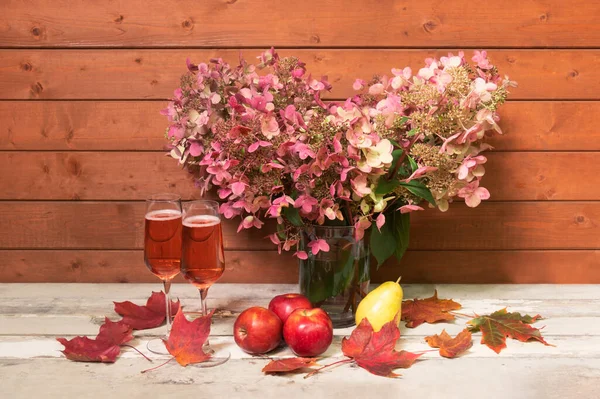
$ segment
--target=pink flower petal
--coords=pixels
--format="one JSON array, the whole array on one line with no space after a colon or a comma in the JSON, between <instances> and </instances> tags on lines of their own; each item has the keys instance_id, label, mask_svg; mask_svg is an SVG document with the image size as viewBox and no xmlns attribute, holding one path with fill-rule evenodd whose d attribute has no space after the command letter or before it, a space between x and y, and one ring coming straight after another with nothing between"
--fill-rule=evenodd
<instances>
[{"instance_id":1,"label":"pink flower petal","mask_svg":"<svg viewBox=\"0 0 600 399\"><path fill-rule=\"evenodd\" d=\"M425 210L421 207L416 205L405 205L397 209L399 210L401 214L409 213L414 211Z\"/></svg>"},{"instance_id":2,"label":"pink flower petal","mask_svg":"<svg viewBox=\"0 0 600 399\"><path fill-rule=\"evenodd\" d=\"M189 150L190 155L194 156L195 157L201 155L203 151L203 149L202 145L198 142L195 141L191 143Z\"/></svg>"},{"instance_id":3,"label":"pink flower petal","mask_svg":"<svg viewBox=\"0 0 600 399\"><path fill-rule=\"evenodd\" d=\"M237 195L238 196L242 194L245 190L246 185L244 183L240 182L234 182L236 183L232 183L230 187L231 187L233 194Z\"/></svg>"},{"instance_id":4,"label":"pink flower petal","mask_svg":"<svg viewBox=\"0 0 600 399\"><path fill-rule=\"evenodd\" d=\"M304 260L308 259L308 256L306 252L304 251L296 251L298 252L294 253L294 256L298 257L300 259Z\"/></svg>"},{"instance_id":5,"label":"pink flower petal","mask_svg":"<svg viewBox=\"0 0 600 399\"><path fill-rule=\"evenodd\" d=\"M385 217L383 213L380 213L378 217L376 219L376 225L379 231L380 231L381 227L385 224Z\"/></svg>"},{"instance_id":6,"label":"pink flower petal","mask_svg":"<svg viewBox=\"0 0 600 399\"><path fill-rule=\"evenodd\" d=\"M232 192L232 190L228 188L220 188L217 192L220 199L224 199L228 197Z\"/></svg>"}]
</instances>

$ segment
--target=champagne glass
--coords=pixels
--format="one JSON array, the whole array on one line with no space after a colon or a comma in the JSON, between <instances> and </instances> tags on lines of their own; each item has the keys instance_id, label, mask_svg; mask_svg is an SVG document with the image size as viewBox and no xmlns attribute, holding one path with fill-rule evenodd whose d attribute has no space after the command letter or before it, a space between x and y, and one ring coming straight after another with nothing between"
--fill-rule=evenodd
<instances>
[{"instance_id":1,"label":"champagne glass","mask_svg":"<svg viewBox=\"0 0 600 399\"><path fill-rule=\"evenodd\" d=\"M200 291L201 316L208 315L206 298L209 289L222 275L225 268L221 218L218 212L218 203L214 201L198 200L184 203L182 243L181 274ZM208 361L196 364L200 367L212 367L226 362L231 354L225 350L215 352L210 346L207 339L204 350L213 354Z\"/></svg>"},{"instance_id":2,"label":"champagne glass","mask_svg":"<svg viewBox=\"0 0 600 399\"><path fill-rule=\"evenodd\" d=\"M170 303L170 293L171 281L180 271L182 236L182 215L181 198L177 194L153 194L146 201L144 252L145 264L151 272L162 280L163 284L166 302L166 336L167 340L171 330L172 317ZM161 339L153 339L147 343L148 350L157 354L169 354Z\"/></svg>"}]
</instances>

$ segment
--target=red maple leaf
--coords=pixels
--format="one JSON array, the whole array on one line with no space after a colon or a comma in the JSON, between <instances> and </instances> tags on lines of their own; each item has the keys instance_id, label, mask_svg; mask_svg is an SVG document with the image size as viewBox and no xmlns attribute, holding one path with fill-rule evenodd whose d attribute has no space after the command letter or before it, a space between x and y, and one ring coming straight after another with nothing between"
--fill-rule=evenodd
<instances>
[{"instance_id":1,"label":"red maple leaf","mask_svg":"<svg viewBox=\"0 0 600 399\"><path fill-rule=\"evenodd\" d=\"M368 319L364 318L359 325L352 333L350 337L342 339L342 352L347 356L353 359L359 366L376 375L391 377L395 377L399 375L392 371L397 368L409 368L421 354L416 354L405 351L396 351L395 346L400 334L397 323L397 319L387 323L379 331L375 333Z\"/></svg>"},{"instance_id":2,"label":"red maple leaf","mask_svg":"<svg viewBox=\"0 0 600 399\"><path fill-rule=\"evenodd\" d=\"M262 372L267 373L283 373L311 367L316 365L316 359L312 358L293 357L295 358L290 358L275 360L273 360L265 366L262 370Z\"/></svg>"},{"instance_id":3,"label":"red maple leaf","mask_svg":"<svg viewBox=\"0 0 600 399\"><path fill-rule=\"evenodd\" d=\"M461 308L460 304L452 300L444 299L438 299L436 290L433 296L429 298L421 299L407 300L402 303L402 312L401 319L407 322L405 327L412 328L417 327L425 322L430 323L434 323L440 321L450 321L456 317L447 311L456 310Z\"/></svg>"},{"instance_id":4,"label":"red maple leaf","mask_svg":"<svg viewBox=\"0 0 600 399\"><path fill-rule=\"evenodd\" d=\"M481 343L486 345L497 353L500 353L502 349L506 348L506 336L524 342L531 340L536 340L548 346L553 346L545 341L541 334L540 330L529 325L541 318L540 314L535 316L523 315L517 312L510 313L504 308L489 315L479 316L469 321L470 326L469 330L473 332L482 331L482 336Z\"/></svg>"},{"instance_id":5,"label":"red maple leaf","mask_svg":"<svg viewBox=\"0 0 600 399\"><path fill-rule=\"evenodd\" d=\"M63 338L57 338L57 341L61 343L65 348L62 352L67 358L74 361L91 362L100 362L111 363L115 362L117 357L120 353L120 345L121 345L133 339L132 328L121 320L118 322L113 322L106 318L104 324L100 326L99 332L95 340L84 336L78 336L70 340Z\"/></svg>"},{"instance_id":6,"label":"red maple leaf","mask_svg":"<svg viewBox=\"0 0 600 399\"><path fill-rule=\"evenodd\" d=\"M166 320L166 303L165 294L162 292L153 292L147 301L145 306L137 305L129 301L121 302L114 302L114 311L123 317L123 321L135 330L140 330L158 327ZM175 302L171 300L171 315L178 312L180 305L179 301Z\"/></svg>"},{"instance_id":7,"label":"red maple leaf","mask_svg":"<svg viewBox=\"0 0 600 399\"><path fill-rule=\"evenodd\" d=\"M208 353L204 352L203 345L207 340L210 333L211 321L214 310L207 315L199 317L191 322L187 320L181 309L176 314L168 340L165 340L165 345L170 354L174 356L178 363L183 366L194 363L199 363L207 360L212 356Z\"/></svg>"},{"instance_id":8,"label":"red maple leaf","mask_svg":"<svg viewBox=\"0 0 600 399\"><path fill-rule=\"evenodd\" d=\"M461 354L472 346L472 337L471 333L466 328L453 339L444 329L440 335L427 336L425 339L431 348L439 348L440 355L447 358L453 358Z\"/></svg>"}]
</instances>

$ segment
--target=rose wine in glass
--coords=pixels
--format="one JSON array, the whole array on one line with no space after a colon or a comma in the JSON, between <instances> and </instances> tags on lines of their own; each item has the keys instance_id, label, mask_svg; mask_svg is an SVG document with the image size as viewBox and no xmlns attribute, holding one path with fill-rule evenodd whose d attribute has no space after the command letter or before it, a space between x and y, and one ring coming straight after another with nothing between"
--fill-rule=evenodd
<instances>
[{"instance_id":1,"label":"rose wine in glass","mask_svg":"<svg viewBox=\"0 0 600 399\"><path fill-rule=\"evenodd\" d=\"M182 215L181 198L174 194L156 194L149 197L146 201L144 247L144 260L146 265L151 272L163 281L166 303L166 323L167 327L166 338L168 338L171 328L170 288L172 279L180 272L182 237ZM148 342L147 349L152 352L159 354L169 354L161 339L155 339Z\"/></svg>"},{"instance_id":2,"label":"rose wine in glass","mask_svg":"<svg viewBox=\"0 0 600 399\"><path fill-rule=\"evenodd\" d=\"M185 202L183 219L181 272L185 279L198 288L200 294L201 314L208 315L206 298L209 289L223 274L225 267L221 220L218 210L218 203L214 201L200 201ZM214 354L208 361L196 365L200 367L212 367L226 362L231 355L226 351L215 352L210 346L207 341L204 350Z\"/></svg>"}]
</instances>

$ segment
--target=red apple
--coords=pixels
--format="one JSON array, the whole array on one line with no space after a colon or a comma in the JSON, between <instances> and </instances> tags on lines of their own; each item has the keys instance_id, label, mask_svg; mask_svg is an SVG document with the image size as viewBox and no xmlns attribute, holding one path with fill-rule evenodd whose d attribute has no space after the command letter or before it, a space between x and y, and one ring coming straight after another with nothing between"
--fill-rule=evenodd
<instances>
[{"instance_id":1,"label":"red apple","mask_svg":"<svg viewBox=\"0 0 600 399\"><path fill-rule=\"evenodd\" d=\"M311 302L304 296L300 294L296 293L290 293L286 294L280 295L274 297L270 302L268 308L276 314L280 318L283 323L285 323L287 319L292 312L297 309L311 309L312 307Z\"/></svg>"},{"instance_id":2,"label":"red apple","mask_svg":"<svg viewBox=\"0 0 600 399\"><path fill-rule=\"evenodd\" d=\"M260 307L251 307L242 312L237 318L234 324L233 334L236 344L244 351L251 354L262 354L270 351L274 349L280 344L282 336L282 322L276 314L266 308Z\"/></svg>"},{"instance_id":3,"label":"red apple","mask_svg":"<svg viewBox=\"0 0 600 399\"><path fill-rule=\"evenodd\" d=\"M333 328L331 320L325 311L319 308L312 309L298 309L291 313L284 324L283 333L285 341L295 354L302 357L310 357L317 356L325 352L332 342L333 336Z\"/></svg>"}]
</instances>

